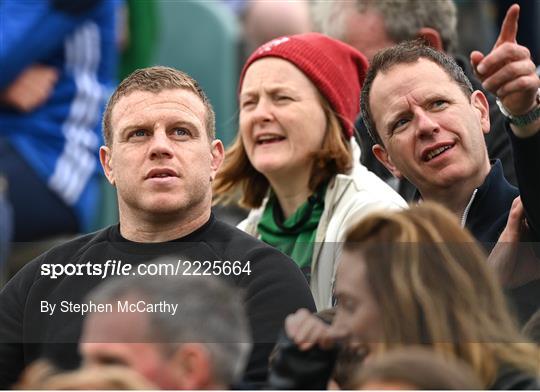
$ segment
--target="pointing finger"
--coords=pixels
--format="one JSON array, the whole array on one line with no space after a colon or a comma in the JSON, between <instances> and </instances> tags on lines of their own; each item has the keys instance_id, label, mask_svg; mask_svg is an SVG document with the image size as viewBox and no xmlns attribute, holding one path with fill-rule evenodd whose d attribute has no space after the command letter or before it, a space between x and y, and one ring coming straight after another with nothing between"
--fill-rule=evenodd
<instances>
[{"instance_id":1,"label":"pointing finger","mask_svg":"<svg viewBox=\"0 0 540 392\"><path fill-rule=\"evenodd\" d=\"M513 4L508 10L506 14L505 18L502 24L500 33L494 46L495 48L502 44L506 42L514 43L518 42L516 40L518 28L518 21L520 8L518 4Z\"/></svg>"}]
</instances>

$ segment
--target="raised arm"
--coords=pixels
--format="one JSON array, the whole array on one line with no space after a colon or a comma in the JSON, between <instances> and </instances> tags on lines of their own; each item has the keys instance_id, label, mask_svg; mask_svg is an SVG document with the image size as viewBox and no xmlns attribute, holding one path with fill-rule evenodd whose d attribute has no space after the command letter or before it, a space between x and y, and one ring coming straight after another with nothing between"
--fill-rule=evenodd
<instances>
[{"instance_id":1,"label":"raised arm","mask_svg":"<svg viewBox=\"0 0 540 392\"><path fill-rule=\"evenodd\" d=\"M536 72L536 68L530 57L530 52L526 47L519 45L516 41L519 13L519 6L515 3L509 9L503 22L499 36L491 52L485 56L477 51L471 52L471 62L484 87L498 97L502 111L508 118L511 130L510 134L514 155L514 162L522 201L531 235L530 240L540 242L540 236L540 169L540 79Z\"/></svg>"}]
</instances>

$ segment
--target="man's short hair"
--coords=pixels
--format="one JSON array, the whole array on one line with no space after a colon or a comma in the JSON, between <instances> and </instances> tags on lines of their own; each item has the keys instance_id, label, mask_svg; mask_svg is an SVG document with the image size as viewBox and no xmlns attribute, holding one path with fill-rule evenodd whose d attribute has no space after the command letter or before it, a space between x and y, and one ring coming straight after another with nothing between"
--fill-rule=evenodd
<instances>
[{"instance_id":1,"label":"man's short hair","mask_svg":"<svg viewBox=\"0 0 540 392\"><path fill-rule=\"evenodd\" d=\"M387 34L397 43L412 40L416 38L420 29L426 27L433 28L440 34L444 50L450 54L454 54L458 48L457 25L457 10L453 0L369 0L357 0L353 2L357 12L362 13L371 8L379 12L383 18ZM350 12L349 2L341 0L317 0L312 6L312 16L317 30L328 35L340 40L344 40L346 12Z\"/></svg>"},{"instance_id":2,"label":"man's short hair","mask_svg":"<svg viewBox=\"0 0 540 392\"><path fill-rule=\"evenodd\" d=\"M102 127L105 144L110 147L112 145L113 133L111 122L112 112L115 106L120 99L134 92L139 91L149 92L157 94L165 90L178 89L185 89L192 92L202 100L206 110L205 122L208 138L211 142L215 137L215 114L209 99L196 81L186 73L173 68L161 66L154 66L136 70L123 80L118 86L110 98L108 102L104 113Z\"/></svg>"},{"instance_id":3,"label":"man's short hair","mask_svg":"<svg viewBox=\"0 0 540 392\"><path fill-rule=\"evenodd\" d=\"M87 297L87 301L106 304L122 300L142 300L148 303L158 303L162 301L179 305L175 315L163 312L146 313L149 323L145 336L140 336L141 342L150 342L158 344L165 350L165 354L171 354L183 343L199 343L205 346L211 356L213 380L224 385L230 385L240 379L246 366L252 343L247 319L241 297L236 290L217 277L173 276L148 276L134 275L110 279L93 290Z\"/></svg>"},{"instance_id":4,"label":"man's short hair","mask_svg":"<svg viewBox=\"0 0 540 392\"><path fill-rule=\"evenodd\" d=\"M451 56L438 51L416 40L412 41L404 42L400 44L383 50L376 54L372 60L371 64L364 82L361 95L361 112L363 120L370 135L377 144L384 146L382 139L377 131L375 123L373 119L369 101L373 82L379 73L386 73L393 67L397 65L415 63L421 58L431 61L441 67L448 75L460 88L467 97L470 97L474 90L469 80L462 69Z\"/></svg>"}]
</instances>

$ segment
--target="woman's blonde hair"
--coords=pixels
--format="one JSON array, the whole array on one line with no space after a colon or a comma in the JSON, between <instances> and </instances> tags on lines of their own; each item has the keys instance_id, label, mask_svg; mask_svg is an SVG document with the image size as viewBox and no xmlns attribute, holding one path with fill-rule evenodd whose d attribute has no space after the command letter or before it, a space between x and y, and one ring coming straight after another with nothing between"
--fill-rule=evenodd
<instances>
[{"instance_id":1,"label":"woman's blonde hair","mask_svg":"<svg viewBox=\"0 0 540 392\"><path fill-rule=\"evenodd\" d=\"M256 208L260 207L269 189L269 181L253 167L247 156L240 132L237 136L231 147L227 149L224 162L213 183L214 204L221 203L228 203L235 200L235 196L240 192L239 205L246 208ZM327 127L321 150L315 154L309 185L311 191L315 191L317 187L339 173L347 173L352 167L352 154L350 144L343 134L342 127L336 115L326 100L319 94L320 99L327 121Z\"/></svg>"},{"instance_id":2,"label":"woman's blonde hair","mask_svg":"<svg viewBox=\"0 0 540 392\"><path fill-rule=\"evenodd\" d=\"M32 363L23 373L18 383L14 385L13 389L26 390L142 390L157 389L157 387L148 381L142 376L134 371L124 366L114 365L88 367L66 372L62 372L46 360L39 360Z\"/></svg>"},{"instance_id":3,"label":"woman's blonde hair","mask_svg":"<svg viewBox=\"0 0 540 392\"><path fill-rule=\"evenodd\" d=\"M460 358L471 366L487 387L493 382L501 366L508 365L536 375L538 367L535 348L520 334L516 323L508 308L501 288L493 272L488 267L485 255L470 234L459 225L456 217L441 206L427 202L399 212L379 212L366 217L349 231L344 246L344 251L361 253L366 266L366 278L380 309L383 334L383 350L404 345L427 344L446 356Z\"/></svg>"}]
</instances>

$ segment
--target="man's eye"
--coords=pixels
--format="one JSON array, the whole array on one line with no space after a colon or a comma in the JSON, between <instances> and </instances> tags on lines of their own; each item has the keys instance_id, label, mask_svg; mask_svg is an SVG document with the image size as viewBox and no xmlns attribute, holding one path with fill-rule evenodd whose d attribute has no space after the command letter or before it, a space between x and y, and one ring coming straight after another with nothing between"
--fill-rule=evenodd
<instances>
[{"instance_id":1,"label":"man's eye","mask_svg":"<svg viewBox=\"0 0 540 392\"><path fill-rule=\"evenodd\" d=\"M447 101L443 100L436 100L431 104L432 108L436 109L439 108L445 107L447 103Z\"/></svg>"},{"instance_id":2,"label":"man's eye","mask_svg":"<svg viewBox=\"0 0 540 392\"><path fill-rule=\"evenodd\" d=\"M189 130L185 128L176 128L173 130L173 134L176 136L187 136L191 134Z\"/></svg>"},{"instance_id":3,"label":"man's eye","mask_svg":"<svg viewBox=\"0 0 540 392\"><path fill-rule=\"evenodd\" d=\"M147 136L147 132L144 130L143 129L139 129L134 131L129 134L129 137L142 137Z\"/></svg>"},{"instance_id":4,"label":"man's eye","mask_svg":"<svg viewBox=\"0 0 540 392\"><path fill-rule=\"evenodd\" d=\"M400 129L407 124L409 120L407 119L400 119L396 121L392 127L392 131L396 131Z\"/></svg>"}]
</instances>

